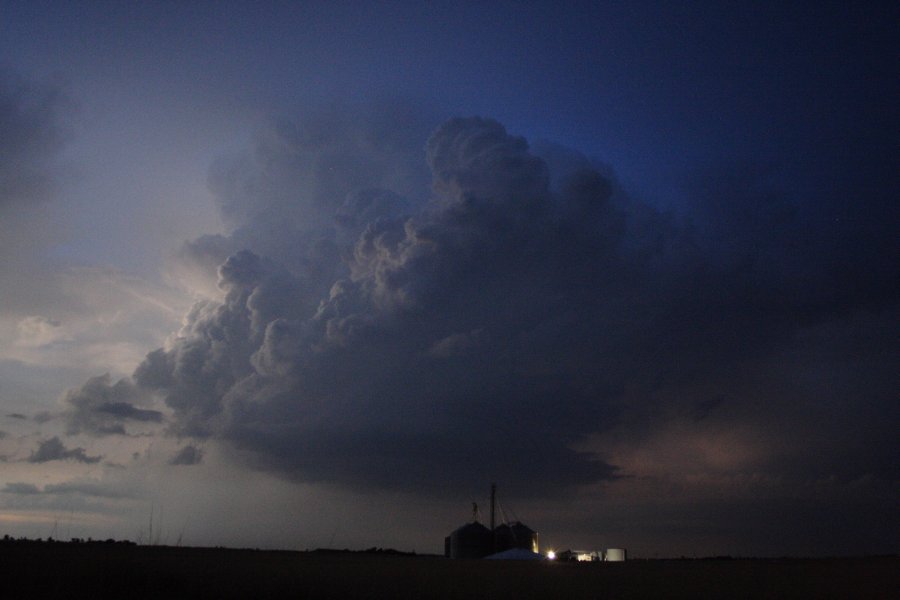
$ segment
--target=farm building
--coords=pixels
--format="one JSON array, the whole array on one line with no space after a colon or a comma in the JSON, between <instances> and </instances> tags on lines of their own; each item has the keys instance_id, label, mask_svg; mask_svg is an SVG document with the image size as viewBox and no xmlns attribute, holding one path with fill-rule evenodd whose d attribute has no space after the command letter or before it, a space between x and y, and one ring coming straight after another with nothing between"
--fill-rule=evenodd
<instances>
[{"instance_id":1,"label":"farm building","mask_svg":"<svg viewBox=\"0 0 900 600\"><path fill-rule=\"evenodd\" d=\"M537 556L539 550L538 533L519 521L505 522L495 527L496 499L496 486L491 487L491 524L490 529L479 522L478 509L477 504L473 504L473 516L472 521L458 528L445 538L445 556L449 558L482 558L501 553L507 553L506 558L520 557L526 554Z\"/></svg>"},{"instance_id":2,"label":"farm building","mask_svg":"<svg viewBox=\"0 0 900 600\"><path fill-rule=\"evenodd\" d=\"M610 548L605 551L599 550L592 551L584 550L566 550L553 553L554 560L581 562L622 562L626 560L626 550L619 548Z\"/></svg>"},{"instance_id":3,"label":"farm building","mask_svg":"<svg viewBox=\"0 0 900 600\"><path fill-rule=\"evenodd\" d=\"M601 561L604 559L602 551L574 550L565 550L554 554L556 560L564 561L587 562L592 562Z\"/></svg>"},{"instance_id":4,"label":"farm building","mask_svg":"<svg viewBox=\"0 0 900 600\"><path fill-rule=\"evenodd\" d=\"M538 533L518 520L506 520L495 527L495 519L497 510L496 485L491 485L490 528L480 522L478 505L473 502L472 520L456 529L445 538L444 555L449 558L460 559L471 559L490 558L512 560L539 559L585 562L621 562L626 560L626 550L621 548L612 548L605 550L567 550L559 552L548 551L546 557L539 554Z\"/></svg>"}]
</instances>

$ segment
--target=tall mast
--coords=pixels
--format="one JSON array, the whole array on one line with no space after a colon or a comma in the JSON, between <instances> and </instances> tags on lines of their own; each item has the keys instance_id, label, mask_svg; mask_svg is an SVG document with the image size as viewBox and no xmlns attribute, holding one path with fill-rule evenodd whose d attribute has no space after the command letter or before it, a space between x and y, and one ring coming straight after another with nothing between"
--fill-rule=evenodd
<instances>
[{"instance_id":1,"label":"tall mast","mask_svg":"<svg viewBox=\"0 0 900 600\"><path fill-rule=\"evenodd\" d=\"M495 519L496 497L496 483L491 483L491 501L490 524L492 539L493 552L496 552L497 548L496 549L497 544L495 526Z\"/></svg>"},{"instance_id":2,"label":"tall mast","mask_svg":"<svg viewBox=\"0 0 900 600\"><path fill-rule=\"evenodd\" d=\"M490 522L491 530L495 529L495 520L496 498L496 484L492 482L491 489L491 511Z\"/></svg>"}]
</instances>

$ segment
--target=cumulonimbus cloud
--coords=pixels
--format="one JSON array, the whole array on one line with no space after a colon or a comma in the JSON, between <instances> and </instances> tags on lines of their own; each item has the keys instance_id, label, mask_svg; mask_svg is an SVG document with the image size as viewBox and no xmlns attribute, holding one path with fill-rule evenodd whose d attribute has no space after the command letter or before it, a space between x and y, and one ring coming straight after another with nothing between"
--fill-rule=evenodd
<instances>
[{"instance_id":1,"label":"cumulonimbus cloud","mask_svg":"<svg viewBox=\"0 0 900 600\"><path fill-rule=\"evenodd\" d=\"M373 133L338 127L325 131L280 124L261 138L257 150L215 166L212 187L234 231L190 242L180 253L192 269L216 267L220 297L197 302L169 344L148 354L129 382L93 381L97 390L70 392L71 428L90 433L118 433L126 420L155 420L158 412L129 406L146 393L162 397L172 414L171 431L185 437L216 438L248 452L257 465L292 478L351 486L439 491L458 484L499 479L512 491L539 493L616 478L618 469L582 446L590 435L633 420L639 430L670 414L695 414L703 420L727 401L693 397L696 381L721 381L722 374L791 340L804 323L825 321L839 309L823 305L810 312L817 287L797 288L789 275L802 266L821 287L829 275L812 252L795 252L792 246L802 219L786 200L770 198L760 212L750 207L758 195L734 199L758 219L748 231L735 226L743 208L728 206L726 218L715 217L716 203L701 205L684 224L629 197L606 175L581 156L574 161L557 152L549 163L531 151L527 142L488 118L455 118L443 124L427 139L424 155L432 175L432 191L415 195L421 151L400 151ZM775 399L766 410L780 410Z\"/></svg>"}]
</instances>

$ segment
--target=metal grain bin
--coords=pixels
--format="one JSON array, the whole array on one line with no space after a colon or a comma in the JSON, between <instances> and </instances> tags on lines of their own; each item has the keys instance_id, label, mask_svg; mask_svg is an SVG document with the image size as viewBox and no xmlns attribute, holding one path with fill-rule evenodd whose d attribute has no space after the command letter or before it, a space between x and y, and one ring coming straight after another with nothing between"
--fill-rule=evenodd
<instances>
[{"instance_id":1,"label":"metal grain bin","mask_svg":"<svg viewBox=\"0 0 900 600\"><path fill-rule=\"evenodd\" d=\"M605 561L612 562L621 562L626 560L626 550L619 548L611 548L606 550L605 555Z\"/></svg>"},{"instance_id":2,"label":"metal grain bin","mask_svg":"<svg viewBox=\"0 0 900 600\"><path fill-rule=\"evenodd\" d=\"M496 544L496 551L500 552L514 548L521 548L535 553L539 552L538 534L527 526L519 521L500 525L494 529Z\"/></svg>"},{"instance_id":3,"label":"metal grain bin","mask_svg":"<svg viewBox=\"0 0 900 600\"><path fill-rule=\"evenodd\" d=\"M492 538L491 531L481 523L473 522L462 526L453 531L449 537L449 557L454 559L481 558L492 553Z\"/></svg>"}]
</instances>

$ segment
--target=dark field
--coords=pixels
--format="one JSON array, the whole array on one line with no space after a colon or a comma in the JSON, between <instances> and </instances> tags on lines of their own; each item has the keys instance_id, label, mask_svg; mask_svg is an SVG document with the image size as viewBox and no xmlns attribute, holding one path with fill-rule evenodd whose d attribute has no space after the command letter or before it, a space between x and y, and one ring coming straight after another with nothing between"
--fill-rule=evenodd
<instances>
[{"instance_id":1,"label":"dark field","mask_svg":"<svg viewBox=\"0 0 900 600\"><path fill-rule=\"evenodd\" d=\"M540 599L655 598L898 598L900 558L888 557L849 559L765 559L637 560L621 563L535 563L496 561L455 561L433 557L132 546L113 544L18 543L0 545L1 597L120 598L454 598Z\"/></svg>"}]
</instances>

